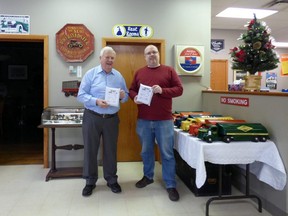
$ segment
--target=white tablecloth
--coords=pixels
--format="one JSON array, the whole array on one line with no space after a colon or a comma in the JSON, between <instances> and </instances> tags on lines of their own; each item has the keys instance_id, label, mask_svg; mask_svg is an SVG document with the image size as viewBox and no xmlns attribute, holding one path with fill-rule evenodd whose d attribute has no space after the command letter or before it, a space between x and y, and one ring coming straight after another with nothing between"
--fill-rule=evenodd
<instances>
[{"instance_id":1,"label":"white tablecloth","mask_svg":"<svg viewBox=\"0 0 288 216\"><path fill-rule=\"evenodd\" d=\"M282 161L276 146L272 141L268 140L265 142L247 142L237 141L228 143L220 142L207 143L178 129L175 129L175 143L174 147L179 153L183 160L189 165L196 170L196 185L199 189L204 184L207 176L206 174L205 161L215 164L250 164L250 172L256 175L258 179L270 185L277 190L283 190L286 184L286 172Z\"/></svg>"}]
</instances>

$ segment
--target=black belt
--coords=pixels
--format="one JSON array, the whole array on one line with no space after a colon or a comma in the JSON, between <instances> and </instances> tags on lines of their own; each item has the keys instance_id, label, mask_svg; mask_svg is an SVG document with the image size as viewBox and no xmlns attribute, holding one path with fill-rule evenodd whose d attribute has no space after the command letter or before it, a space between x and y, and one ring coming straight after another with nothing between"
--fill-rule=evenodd
<instances>
[{"instance_id":1,"label":"black belt","mask_svg":"<svg viewBox=\"0 0 288 216\"><path fill-rule=\"evenodd\" d=\"M111 118L117 115L117 113L111 114L101 114L91 110L87 109L85 109L85 110L94 115L104 118Z\"/></svg>"}]
</instances>

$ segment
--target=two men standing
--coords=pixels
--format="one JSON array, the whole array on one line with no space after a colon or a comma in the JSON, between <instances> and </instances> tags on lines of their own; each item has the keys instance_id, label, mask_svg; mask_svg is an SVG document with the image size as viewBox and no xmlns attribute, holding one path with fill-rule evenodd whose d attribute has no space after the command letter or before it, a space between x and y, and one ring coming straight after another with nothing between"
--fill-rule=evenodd
<instances>
[{"instance_id":1,"label":"two men standing","mask_svg":"<svg viewBox=\"0 0 288 216\"><path fill-rule=\"evenodd\" d=\"M175 201L179 200L179 195L176 189L175 170L175 162L173 150L174 140L174 128L172 116L172 98L182 95L183 89L181 82L177 74L173 68L159 63L160 56L157 47L153 45L148 45L144 51L144 55L147 65L136 72L129 91L129 96L138 105L138 113L136 130L142 147L141 155L143 160L143 178L135 184L137 188L142 188L153 182L155 157L154 159L154 146L156 141L160 150L162 162L162 174L170 200ZM83 176L86 180L86 185L82 192L82 196L88 196L92 194L92 190L96 187L96 183L98 176L97 155L101 136L103 136L103 147L104 151L103 160L104 177L112 191L116 193L121 192L121 187L117 182L116 167L118 127L119 120L117 113L119 109L112 108L105 103L103 95L104 86L115 87L121 88L120 99L124 103L128 98L128 91L124 79L116 70L112 68L116 53L110 50L113 57L104 55L100 53L100 59L101 65L87 72L83 78L78 95L78 100L84 104L85 110L83 120L84 156L84 169ZM153 96L150 105L143 104L137 101L140 84L151 86L153 91ZM112 131L117 129L114 133L113 138L107 136L107 131ZM108 118L111 122L114 117L115 119L114 124L105 124ZM105 121L103 116L109 116ZM104 68L109 65L109 70ZM114 82L109 81L112 77ZM101 58L107 59L102 61Z\"/></svg>"}]
</instances>

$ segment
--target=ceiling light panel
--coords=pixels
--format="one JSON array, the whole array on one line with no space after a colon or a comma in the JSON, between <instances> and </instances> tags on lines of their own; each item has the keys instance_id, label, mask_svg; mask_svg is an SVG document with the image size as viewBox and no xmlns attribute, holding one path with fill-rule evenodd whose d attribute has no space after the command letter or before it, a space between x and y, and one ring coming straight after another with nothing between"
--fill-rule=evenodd
<instances>
[{"instance_id":1,"label":"ceiling light panel","mask_svg":"<svg viewBox=\"0 0 288 216\"><path fill-rule=\"evenodd\" d=\"M258 9L240 8L236 8L230 7L228 8L216 15L216 17L220 17L235 18L253 19L255 14L258 19L261 19L269 16L278 12L279 11L273 10L266 10Z\"/></svg>"}]
</instances>

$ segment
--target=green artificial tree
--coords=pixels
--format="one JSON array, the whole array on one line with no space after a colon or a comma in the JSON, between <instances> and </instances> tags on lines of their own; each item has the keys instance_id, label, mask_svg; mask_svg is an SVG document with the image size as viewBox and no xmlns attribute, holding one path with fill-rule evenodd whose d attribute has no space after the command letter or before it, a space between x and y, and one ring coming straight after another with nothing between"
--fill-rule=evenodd
<instances>
[{"instance_id":1,"label":"green artificial tree","mask_svg":"<svg viewBox=\"0 0 288 216\"><path fill-rule=\"evenodd\" d=\"M247 32L240 35L240 38L237 40L241 40L245 43L230 50L230 54L232 59L232 69L237 69L249 72L250 75L253 75L258 72L262 72L274 69L278 67L279 59L274 50L275 46L271 42L270 30L267 25L263 22L258 21L254 13L254 17L247 25Z\"/></svg>"}]
</instances>

